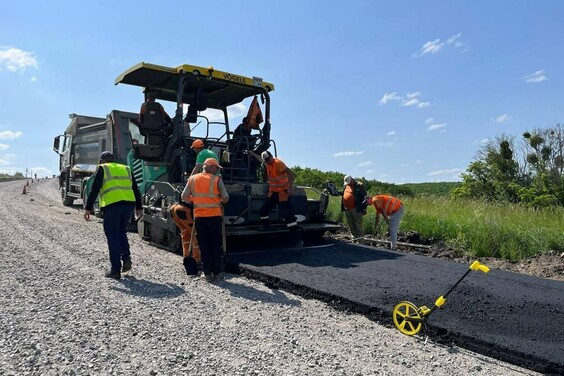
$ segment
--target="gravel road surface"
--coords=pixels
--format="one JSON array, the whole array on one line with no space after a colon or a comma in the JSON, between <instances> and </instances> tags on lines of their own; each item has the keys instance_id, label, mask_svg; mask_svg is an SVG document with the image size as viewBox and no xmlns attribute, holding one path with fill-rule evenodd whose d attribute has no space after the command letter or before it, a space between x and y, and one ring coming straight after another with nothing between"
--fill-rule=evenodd
<instances>
[{"instance_id":1,"label":"gravel road surface","mask_svg":"<svg viewBox=\"0 0 564 376\"><path fill-rule=\"evenodd\" d=\"M3 334L0 338L0 375L337 375L533 375L537 373L456 347L428 343L400 334L397 330L380 326L361 315L344 313L316 300L303 298L230 273L224 282L210 284L201 279L189 279L184 272L180 256L150 246L139 239L137 234L129 233L133 256L133 269L119 281L103 278L109 264L105 239L100 220L85 222L79 205L69 209L61 205L56 178L32 182L27 194L22 194L23 181L0 183L0 322Z\"/></svg>"}]
</instances>

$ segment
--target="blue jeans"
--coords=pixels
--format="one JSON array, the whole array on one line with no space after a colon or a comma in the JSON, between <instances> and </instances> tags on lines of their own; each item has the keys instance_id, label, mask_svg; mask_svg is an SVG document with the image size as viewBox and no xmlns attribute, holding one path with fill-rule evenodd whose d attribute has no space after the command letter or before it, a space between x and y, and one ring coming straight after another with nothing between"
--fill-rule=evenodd
<instances>
[{"instance_id":1,"label":"blue jeans","mask_svg":"<svg viewBox=\"0 0 564 376\"><path fill-rule=\"evenodd\" d=\"M121 260L129 260L131 256L127 235L127 227L135 208L135 203L121 201L104 207L103 214L103 227L107 240L112 273L117 273L121 271Z\"/></svg>"}]
</instances>

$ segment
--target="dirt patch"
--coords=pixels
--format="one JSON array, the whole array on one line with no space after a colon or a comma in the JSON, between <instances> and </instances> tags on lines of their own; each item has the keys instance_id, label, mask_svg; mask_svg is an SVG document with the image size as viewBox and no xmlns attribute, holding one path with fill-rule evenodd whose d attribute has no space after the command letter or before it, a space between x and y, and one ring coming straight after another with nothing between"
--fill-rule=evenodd
<instances>
[{"instance_id":1,"label":"dirt patch","mask_svg":"<svg viewBox=\"0 0 564 376\"><path fill-rule=\"evenodd\" d=\"M530 275L542 278L555 280L564 281L564 253L551 250L544 254L517 261L510 261L492 257L480 258L479 261L492 268ZM441 241L436 241L425 238L414 232L408 232L398 234L398 242L412 244L410 245L398 245L398 251L400 252L416 254L450 260L455 262L468 263L475 260L461 251L453 248ZM362 239L354 239L353 241L360 244L375 245L386 248L390 246L385 242L380 243L373 240L369 237ZM350 233L346 232L342 232L331 236L334 238L345 241L351 241L352 237ZM388 239L381 239L385 241Z\"/></svg>"}]
</instances>

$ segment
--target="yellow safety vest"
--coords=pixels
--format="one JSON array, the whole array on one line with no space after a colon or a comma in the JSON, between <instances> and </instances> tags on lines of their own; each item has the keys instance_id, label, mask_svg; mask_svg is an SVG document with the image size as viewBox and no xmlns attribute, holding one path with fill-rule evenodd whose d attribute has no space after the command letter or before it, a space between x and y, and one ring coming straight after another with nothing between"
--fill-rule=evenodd
<instances>
[{"instance_id":1,"label":"yellow safety vest","mask_svg":"<svg viewBox=\"0 0 564 376\"><path fill-rule=\"evenodd\" d=\"M99 195L99 203L101 208L120 201L135 202L135 197L132 186L132 178L130 168L124 165L112 162L99 165L103 168L104 174L104 180Z\"/></svg>"}]
</instances>

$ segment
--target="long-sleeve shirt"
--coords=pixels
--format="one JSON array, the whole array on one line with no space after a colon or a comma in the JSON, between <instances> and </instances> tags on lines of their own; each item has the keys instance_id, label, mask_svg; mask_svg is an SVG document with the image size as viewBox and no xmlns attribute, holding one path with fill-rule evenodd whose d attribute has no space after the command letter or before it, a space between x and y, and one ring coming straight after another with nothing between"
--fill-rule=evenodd
<instances>
[{"instance_id":1,"label":"long-sleeve shirt","mask_svg":"<svg viewBox=\"0 0 564 376\"><path fill-rule=\"evenodd\" d=\"M96 171L94 176L94 180L92 185L90 194L89 195L84 209L87 210L92 211L94 203L102 187L104 180L104 172L103 167L99 165ZM141 197L140 192L136 183L135 179L132 179L132 187L135 197L135 204L137 211L142 209Z\"/></svg>"}]
</instances>

